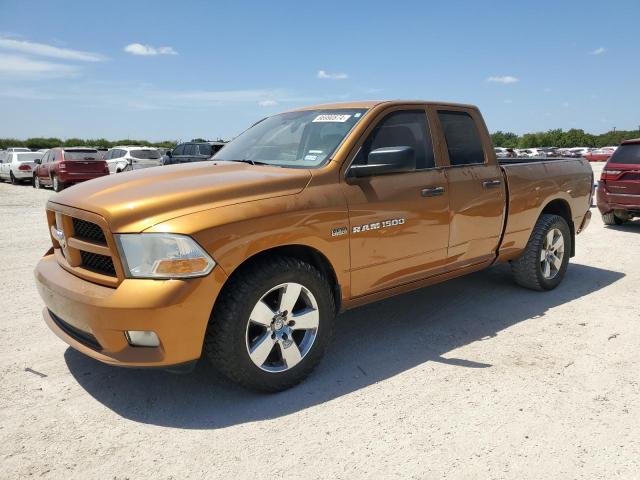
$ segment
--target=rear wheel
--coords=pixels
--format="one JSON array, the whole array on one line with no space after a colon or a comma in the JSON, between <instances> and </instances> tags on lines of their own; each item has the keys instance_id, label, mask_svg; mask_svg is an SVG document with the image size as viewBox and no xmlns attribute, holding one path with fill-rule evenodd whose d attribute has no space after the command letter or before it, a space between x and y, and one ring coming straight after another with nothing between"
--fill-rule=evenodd
<instances>
[{"instance_id":1,"label":"rear wheel","mask_svg":"<svg viewBox=\"0 0 640 480\"><path fill-rule=\"evenodd\" d=\"M617 216L616 216L614 212L610 212L602 215L602 219L605 225L610 225L608 226L617 225L621 225L626 222L625 221L625 220Z\"/></svg>"},{"instance_id":2,"label":"rear wheel","mask_svg":"<svg viewBox=\"0 0 640 480\"><path fill-rule=\"evenodd\" d=\"M53 189L55 192L59 192L63 190L64 187L62 183L58 178L57 175L53 175L52 178L52 183Z\"/></svg>"},{"instance_id":3,"label":"rear wheel","mask_svg":"<svg viewBox=\"0 0 640 480\"><path fill-rule=\"evenodd\" d=\"M310 374L322 357L330 340L335 314L335 303L330 285L321 273L312 266L295 258L276 257L271 259L254 263L230 279L215 309L205 337L205 352L215 367L233 381L251 389L268 392L281 391L297 384Z\"/></svg>"},{"instance_id":4,"label":"rear wheel","mask_svg":"<svg viewBox=\"0 0 640 480\"><path fill-rule=\"evenodd\" d=\"M559 285L565 275L571 250L571 236L569 227L565 219L557 215L544 214L539 217L523 254L517 259L511 262L512 272L517 283L524 287L535 290L550 290Z\"/></svg>"}]
</instances>

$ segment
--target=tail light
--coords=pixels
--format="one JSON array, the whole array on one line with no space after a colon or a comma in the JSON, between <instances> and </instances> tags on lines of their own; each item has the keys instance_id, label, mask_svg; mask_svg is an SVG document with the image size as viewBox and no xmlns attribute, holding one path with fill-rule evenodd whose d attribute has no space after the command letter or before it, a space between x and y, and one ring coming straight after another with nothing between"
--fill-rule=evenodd
<instances>
[{"instance_id":1,"label":"tail light","mask_svg":"<svg viewBox=\"0 0 640 480\"><path fill-rule=\"evenodd\" d=\"M26 164L23 164L18 167L18 170L25 171L29 171L31 170L31 166Z\"/></svg>"},{"instance_id":2,"label":"tail light","mask_svg":"<svg viewBox=\"0 0 640 480\"><path fill-rule=\"evenodd\" d=\"M619 170L603 169L601 177L601 181L610 180L614 180L618 178L622 172L623 171Z\"/></svg>"},{"instance_id":3,"label":"tail light","mask_svg":"<svg viewBox=\"0 0 640 480\"><path fill-rule=\"evenodd\" d=\"M62 171L66 170L67 165L65 161L60 161L58 165L59 170Z\"/></svg>"}]
</instances>

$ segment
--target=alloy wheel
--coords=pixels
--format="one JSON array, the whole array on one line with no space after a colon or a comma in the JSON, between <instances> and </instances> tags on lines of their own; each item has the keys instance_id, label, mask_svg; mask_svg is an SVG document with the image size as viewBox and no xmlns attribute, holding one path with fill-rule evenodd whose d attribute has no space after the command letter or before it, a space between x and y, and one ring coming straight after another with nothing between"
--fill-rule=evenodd
<instances>
[{"instance_id":1,"label":"alloy wheel","mask_svg":"<svg viewBox=\"0 0 640 480\"><path fill-rule=\"evenodd\" d=\"M287 371L302 361L311 349L317 336L319 324L319 311L317 302L310 290L300 284L291 282L275 286L262 296L254 307L249 317L246 330L246 348L252 362L262 370L274 373Z\"/></svg>"},{"instance_id":2,"label":"alloy wheel","mask_svg":"<svg viewBox=\"0 0 640 480\"><path fill-rule=\"evenodd\" d=\"M546 234L540 256L540 263L543 277L546 279L552 279L556 277L561 269L564 256L564 238L562 233L558 228L553 228Z\"/></svg>"}]
</instances>

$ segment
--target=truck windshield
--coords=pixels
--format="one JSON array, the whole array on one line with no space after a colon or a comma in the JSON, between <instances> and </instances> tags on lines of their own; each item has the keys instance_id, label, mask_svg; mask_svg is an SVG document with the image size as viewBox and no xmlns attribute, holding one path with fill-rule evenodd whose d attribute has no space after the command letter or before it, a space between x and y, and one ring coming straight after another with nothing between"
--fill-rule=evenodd
<instances>
[{"instance_id":1,"label":"truck windshield","mask_svg":"<svg viewBox=\"0 0 640 480\"><path fill-rule=\"evenodd\" d=\"M640 144L624 144L619 147L613 154L609 161L610 163L631 164L640 164Z\"/></svg>"},{"instance_id":2,"label":"truck windshield","mask_svg":"<svg viewBox=\"0 0 640 480\"><path fill-rule=\"evenodd\" d=\"M314 168L323 165L331 156L342 141L350 131L365 114L366 109L319 109L284 113L266 118L248 129L229 143L212 158L215 160L244 161L288 167Z\"/></svg>"}]
</instances>

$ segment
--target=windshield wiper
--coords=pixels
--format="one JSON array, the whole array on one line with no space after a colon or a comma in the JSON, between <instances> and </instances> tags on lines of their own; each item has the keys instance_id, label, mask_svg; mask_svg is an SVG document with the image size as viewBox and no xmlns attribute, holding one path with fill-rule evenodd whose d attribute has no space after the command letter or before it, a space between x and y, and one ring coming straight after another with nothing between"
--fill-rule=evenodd
<instances>
[{"instance_id":1,"label":"windshield wiper","mask_svg":"<svg viewBox=\"0 0 640 480\"><path fill-rule=\"evenodd\" d=\"M246 163L248 163L255 166L256 165L280 166L278 165L274 165L269 163L257 161L249 159L236 159L232 160L228 160L230 161Z\"/></svg>"}]
</instances>

